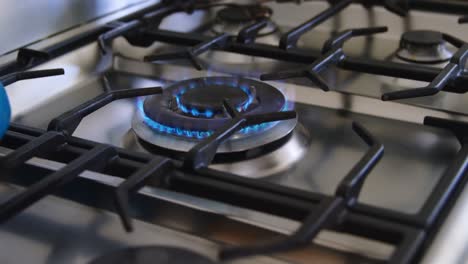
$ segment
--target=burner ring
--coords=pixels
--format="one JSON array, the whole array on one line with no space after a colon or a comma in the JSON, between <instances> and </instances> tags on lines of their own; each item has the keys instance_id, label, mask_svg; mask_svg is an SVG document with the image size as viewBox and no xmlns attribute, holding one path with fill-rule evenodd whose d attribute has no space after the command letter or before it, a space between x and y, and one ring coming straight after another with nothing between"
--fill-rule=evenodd
<instances>
[{"instance_id":1,"label":"burner ring","mask_svg":"<svg viewBox=\"0 0 468 264\"><path fill-rule=\"evenodd\" d=\"M239 132L235 134L229 139L221 144L216 153L226 153L241 152L260 147L281 139L289 135L295 128L298 122L296 118L277 122L268 129L261 129L261 137L255 137L260 132L254 133ZM144 121L145 117L137 113L132 122L132 128L138 138L147 143L166 149L179 152L187 152L193 148L199 141L195 140L192 138L176 136L176 135L168 133L159 133L149 127ZM200 139L212 134L208 132L200 132ZM193 132L194 134L199 132Z\"/></svg>"},{"instance_id":2,"label":"burner ring","mask_svg":"<svg viewBox=\"0 0 468 264\"><path fill-rule=\"evenodd\" d=\"M286 100L282 92L271 86L265 83L243 78L221 77L207 77L182 81L168 87L164 91L162 95L149 96L144 102L139 102L139 109L147 118L144 119L146 124L163 133L176 135L184 137L203 138L207 136L214 130L221 128L230 118L223 112L217 114L214 110L210 119L204 111L204 115L200 115L201 109L198 110L199 116L193 116L192 113L188 114L185 112L191 112L191 109L180 109L176 99L178 94L189 87L193 89L207 85L216 88L221 88L223 85L245 87L250 91L247 102L238 106L247 106L247 109L239 109L252 114L259 114L271 112L278 112L283 110L287 107ZM267 123L243 129L246 132L254 132L267 127Z\"/></svg>"},{"instance_id":3,"label":"burner ring","mask_svg":"<svg viewBox=\"0 0 468 264\"><path fill-rule=\"evenodd\" d=\"M237 95L240 91L245 96L237 101L239 107L248 106L243 111L246 115L263 114L282 111L289 109L286 99L281 91L266 83L243 78L221 77L206 77L178 82L166 88L162 95L151 96L145 99L139 99L137 103L137 110L132 122L132 129L141 140L147 143L170 150L181 152L189 151L202 139L207 137L231 120L227 113L223 112L219 114L213 111L213 115L210 119L199 114L195 117L180 109L174 96L187 87L194 86L190 89L195 89L202 84L216 84L221 88L227 83L233 83L231 87L246 87L236 90ZM264 146L284 138L293 131L297 123L297 119L264 123L245 127L238 131L218 148L219 153L241 152ZM253 96L255 93L255 99L249 99L248 90ZM210 107L213 107L212 101L208 100Z\"/></svg>"},{"instance_id":4,"label":"burner ring","mask_svg":"<svg viewBox=\"0 0 468 264\"><path fill-rule=\"evenodd\" d=\"M250 87L246 84L239 84L237 87L237 83L225 83L221 82L220 84L212 84L209 86L196 87L198 86L190 86L182 88L174 97L178 109L185 113L195 117L199 117L212 118L214 115L222 113L224 108L222 103L224 99L227 99L236 107L239 112L246 111L253 103L256 97L256 90Z\"/></svg>"}]
</instances>

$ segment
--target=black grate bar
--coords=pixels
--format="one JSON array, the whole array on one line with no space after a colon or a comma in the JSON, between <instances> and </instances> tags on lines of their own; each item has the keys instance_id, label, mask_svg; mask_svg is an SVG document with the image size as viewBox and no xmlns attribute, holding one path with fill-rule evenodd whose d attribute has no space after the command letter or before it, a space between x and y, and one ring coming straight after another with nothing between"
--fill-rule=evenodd
<instances>
[{"instance_id":1,"label":"black grate bar","mask_svg":"<svg viewBox=\"0 0 468 264\"><path fill-rule=\"evenodd\" d=\"M219 254L219 258L223 261L246 257L256 255L270 254L282 252L300 248L307 246L325 225L332 225L332 223L336 223L339 218L336 214L343 209L343 200L339 198L334 199L323 200L320 205L307 216L300 228L299 228L291 235L283 239L263 244L256 245L226 248L222 249Z\"/></svg>"},{"instance_id":2,"label":"black grate bar","mask_svg":"<svg viewBox=\"0 0 468 264\"><path fill-rule=\"evenodd\" d=\"M44 178L27 189L0 204L0 223L3 223L10 219L33 204L51 193L58 188L66 184L72 180L85 170L102 170L114 156L115 158L117 154L114 148L104 145L99 145L73 161L61 169Z\"/></svg>"},{"instance_id":3,"label":"black grate bar","mask_svg":"<svg viewBox=\"0 0 468 264\"><path fill-rule=\"evenodd\" d=\"M111 51L109 44L112 40L129 32L137 29L150 23L157 24L165 17L170 14L177 10L175 6L170 6L156 5L154 9L156 10L146 14L143 17L143 19L137 19L126 22L120 23L113 22L112 24L108 24L108 26L116 26L110 30L102 34L98 38L98 43L103 55Z\"/></svg>"},{"instance_id":4,"label":"black grate bar","mask_svg":"<svg viewBox=\"0 0 468 264\"><path fill-rule=\"evenodd\" d=\"M246 120L245 126L250 126L258 124L270 122L287 120L296 118L297 114L295 111L283 111L285 112L281 112L262 114L255 114L247 115L245 116Z\"/></svg>"},{"instance_id":5,"label":"black grate bar","mask_svg":"<svg viewBox=\"0 0 468 264\"><path fill-rule=\"evenodd\" d=\"M463 40L454 36L444 33L442 33L442 38L449 43L458 48L461 48L466 42Z\"/></svg>"},{"instance_id":6,"label":"black grate bar","mask_svg":"<svg viewBox=\"0 0 468 264\"><path fill-rule=\"evenodd\" d=\"M434 95L438 93L444 89L451 81L455 80L458 76L464 72L466 61L468 57L468 44L466 44L461 47L458 50L452 57L450 61L436 77L428 86L421 88L417 88L398 91L386 93L382 95L382 100L386 101L389 100L395 100L408 98L421 97L425 96Z\"/></svg>"},{"instance_id":7,"label":"black grate bar","mask_svg":"<svg viewBox=\"0 0 468 264\"><path fill-rule=\"evenodd\" d=\"M51 152L57 149L61 145L65 144L65 138L62 134L55 132L48 132L35 139L30 141L4 157L0 158L0 166L7 168L13 168L18 166L22 164L33 157L39 154L46 154Z\"/></svg>"},{"instance_id":8,"label":"black grate bar","mask_svg":"<svg viewBox=\"0 0 468 264\"><path fill-rule=\"evenodd\" d=\"M210 136L198 144L186 154L184 162L184 167L188 169L199 169L208 166L214 158L218 147L226 140L239 130L248 125L252 125L275 121L296 118L296 112L292 111L269 113L258 115L243 115L236 110L235 107L225 100L223 103L225 109L232 119L221 128L216 131Z\"/></svg>"},{"instance_id":9,"label":"black grate bar","mask_svg":"<svg viewBox=\"0 0 468 264\"><path fill-rule=\"evenodd\" d=\"M237 36L237 42L241 43L246 44L254 43L258 33L261 30L267 26L269 22L267 19L263 19L245 27L240 30Z\"/></svg>"},{"instance_id":10,"label":"black grate bar","mask_svg":"<svg viewBox=\"0 0 468 264\"><path fill-rule=\"evenodd\" d=\"M27 67L31 65L37 61L45 61L49 59L50 57L49 53L42 51L26 48L20 48L18 51L16 60L18 64L22 67Z\"/></svg>"},{"instance_id":11,"label":"black grate bar","mask_svg":"<svg viewBox=\"0 0 468 264\"><path fill-rule=\"evenodd\" d=\"M296 47L298 41L301 36L317 26L324 22L331 17L335 15L350 5L354 0L341 0L333 4L327 9L320 13L314 17L295 28L292 29L283 35L281 37L279 45L280 49L287 49L291 48Z\"/></svg>"},{"instance_id":12,"label":"black grate bar","mask_svg":"<svg viewBox=\"0 0 468 264\"><path fill-rule=\"evenodd\" d=\"M458 185L458 183L462 181L464 175L468 168L468 124L463 122L444 119L433 117L426 117L424 120L424 124L430 126L447 129L453 132L459 140L462 146L455 158L436 185L434 189L422 208L420 213L424 220L424 224L427 226L431 225L435 220L446 203Z\"/></svg>"},{"instance_id":13,"label":"black grate bar","mask_svg":"<svg viewBox=\"0 0 468 264\"><path fill-rule=\"evenodd\" d=\"M0 82L5 86L9 85L15 82L22 80L32 79L46 77L55 76L64 74L64 69L49 69L45 70L39 70L33 71L19 72L13 73L0 77Z\"/></svg>"},{"instance_id":14,"label":"black grate bar","mask_svg":"<svg viewBox=\"0 0 468 264\"><path fill-rule=\"evenodd\" d=\"M218 36L212 38L197 45L193 47L187 48L183 51L170 53L150 55L145 57L144 60L150 62L163 61L177 59L188 59L195 68L202 71L203 67L202 64L197 60L196 56L197 56L207 51L216 47L219 48L224 48L228 42L229 34L225 33Z\"/></svg>"},{"instance_id":15,"label":"black grate bar","mask_svg":"<svg viewBox=\"0 0 468 264\"><path fill-rule=\"evenodd\" d=\"M252 208L259 205L259 210L273 211L288 218L294 216L290 219L304 220L308 212L318 209L318 206L328 202L332 198L322 195L314 196L303 194L308 197L306 200L291 198L304 192L275 185L275 189L284 191L289 190L290 194L280 195L271 191L260 191L263 185L271 185L267 183L263 183L250 179L239 179L240 177L233 175L233 180L253 183L248 187L242 187L237 184L229 184L224 180L207 177L204 172L211 169L204 169L202 173L188 174L183 177L171 177L177 175L179 171L175 170L168 178L169 185L179 187L180 192L194 194L200 193L204 196L210 195L215 199L221 199L230 198L242 207ZM331 217L332 221L323 226L341 232L353 234L398 245L391 260L403 260L390 263L412 263L404 260L414 259L413 258L420 245L422 235L424 231L398 224L397 222L390 222L374 217L370 217L363 214L351 212L340 213L339 207L335 218ZM66 185L53 194L92 206L108 210L116 210L108 196L115 190L113 186L87 178L77 177L72 184ZM106 170L122 162L127 164L127 159L132 161L130 166L135 169L140 168L150 161L150 155L142 155L117 149L119 158L110 164ZM150 210L161 201L154 197L135 192L135 198L139 200L145 211ZM73 147L66 145L61 151L66 151L95 145L96 143L81 139L70 137L66 139ZM11 182L24 186L29 186L42 176L36 175L26 175L20 179L16 177L8 178ZM82 190L86 190L101 202L96 204L82 196ZM13 125L16 131L23 131L27 134L37 134L35 129L29 131L24 128ZM149 218L142 213L135 216L142 220L151 221L155 218ZM213 189L202 188L209 179L213 184ZM185 185L186 182L191 182L196 185ZM263 205L258 204L260 199L264 201ZM169 187L165 183L162 188ZM255 188L256 184L261 188ZM244 189L243 193L238 189ZM43 174L50 170L46 169Z\"/></svg>"},{"instance_id":16,"label":"black grate bar","mask_svg":"<svg viewBox=\"0 0 468 264\"><path fill-rule=\"evenodd\" d=\"M406 232L401 236L403 236L401 240L390 258L387 262L389 264L398 264L413 263L416 254L423 241L426 236L425 232L420 230L405 230Z\"/></svg>"},{"instance_id":17,"label":"black grate bar","mask_svg":"<svg viewBox=\"0 0 468 264\"><path fill-rule=\"evenodd\" d=\"M339 185L337 189L335 197L322 200L317 209L312 211L306 218L299 229L290 236L276 242L246 247L238 247L228 248L221 251L220 256L222 260L244 257L261 254L267 254L290 250L302 247L308 245L321 229L326 225L332 225L336 224L338 219L337 214L347 206L353 205L358 196L366 177L371 171L383 155L384 147L362 126L354 121L352 126L354 131L370 146L369 150L364 156L345 177Z\"/></svg>"},{"instance_id":18,"label":"black grate bar","mask_svg":"<svg viewBox=\"0 0 468 264\"><path fill-rule=\"evenodd\" d=\"M375 6L383 6L388 10L401 16L406 15L409 11L413 10L428 11L440 13L459 14L464 14L468 13L468 4L465 2L457 0L357 0L355 1L363 4L368 7Z\"/></svg>"},{"instance_id":19,"label":"black grate bar","mask_svg":"<svg viewBox=\"0 0 468 264\"><path fill-rule=\"evenodd\" d=\"M161 184L164 174L172 165L171 159L165 159L155 158L123 182L118 186L115 192L115 196L116 210L120 217L122 223L126 231L129 232L133 231L133 227L129 212L129 200L128 196L130 192L134 192L141 188L151 177L152 180L156 179L159 183L153 184L153 186Z\"/></svg>"},{"instance_id":20,"label":"black grate bar","mask_svg":"<svg viewBox=\"0 0 468 264\"><path fill-rule=\"evenodd\" d=\"M365 204L356 204L352 210L365 214L402 223L407 225L411 225L420 228L429 228L432 226L443 210L453 197L456 189L460 188L460 182L467 178L466 174L468 163L468 124L463 122L432 117L426 117L424 121L425 125L446 129L452 131L459 140L462 146L455 158L443 174L437 183L421 209L417 214L406 214L398 211L388 210Z\"/></svg>"},{"instance_id":21,"label":"black grate bar","mask_svg":"<svg viewBox=\"0 0 468 264\"><path fill-rule=\"evenodd\" d=\"M318 58L310 65L295 71L291 71L274 73L264 74L260 76L260 80L272 80L302 77L306 77L324 91L329 91L330 88L327 82L318 74L331 65L338 65L345 60L346 56L343 51L343 46L346 41L354 37L365 36L385 32L389 29L386 27L373 27L371 28L366 28L350 29L342 32L336 36L326 41L323 46L322 51L323 55Z\"/></svg>"},{"instance_id":22,"label":"black grate bar","mask_svg":"<svg viewBox=\"0 0 468 264\"><path fill-rule=\"evenodd\" d=\"M344 178L340 183L336 191L336 195L344 198L348 206L351 206L355 204L367 176L382 157L384 153L384 146L373 137L369 131L357 122L353 122L352 126L354 131L362 138L370 148L366 153Z\"/></svg>"},{"instance_id":23,"label":"black grate bar","mask_svg":"<svg viewBox=\"0 0 468 264\"><path fill-rule=\"evenodd\" d=\"M326 205L336 206L335 213L331 213L329 218L320 228L304 229L309 232L326 228L341 231L395 244L398 246L390 263L409 263L409 259L413 258L417 249L419 249L423 230L408 226L402 225L398 219L389 222L380 215L371 216L367 214L344 211L345 202L342 197L330 197L322 194L312 193L240 177L236 175L219 172L208 168L203 168L196 171L179 170L178 162L174 173L168 174L168 178L154 177L157 182L164 181L162 187L167 189L216 200L297 220L303 220L310 216L312 225L317 222L312 220L311 212L323 216L317 211L327 214ZM132 173L139 170L152 161L152 156L147 154L135 153L116 148L118 157L106 167L106 171L116 172L119 177L127 178L127 173ZM59 151L66 153L80 154L84 156L97 144L87 140L71 137L67 137L67 144ZM23 135L25 141L33 140L34 137L39 137L43 131L12 124L10 133L15 131L13 137ZM366 136L362 138L370 145L374 142L371 137ZM8 180L25 185L20 179L14 178ZM77 178L76 183L92 180L82 178ZM67 189L61 189L60 194L67 193ZM94 186L99 185L98 181L90 183ZM154 161L156 166L161 163ZM149 171L153 166L148 165ZM109 208L115 210L115 206ZM148 180L154 178L149 176ZM26 186L32 184L27 182ZM109 191L115 190L111 187ZM142 197L136 193L137 197Z\"/></svg>"},{"instance_id":24,"label":"black grate bar","mask_svg":"<svg viewBox=\"0 0 468 264\"><path fill-rule=\"evenodd\" d=\"M322 54L323 54L335 48L343 47L344 43L354 37L365 36L367 36L380 33L384 33L388 31L388 27L384 26L380 27L359 28L344 30L337 35L327 40L324 44L322 48Z\"/></svg>"},{"instance_id":25,"label":"black grate bar","mask_svg":"<svg viewBox=\"0 0 468 264\"><path fill-rule=\"evenodd\" d=\"M129 22L120 24L116 27L109 31L103 34L98 37L98 43L102 53L106 53L110 51L110 46L109 48L108 43L117 37L130 31L136 29L141 26L144 25L144 22L140 20L134 20Z\"/></svg>"},{"instance_id":26,"label":"black grate bar","mask_svg":"<svg viewBox=\"0 0 468 264\"><path fill-rule=\"evenodd\" d=\"M113 21L105 26L112 28L112 29L98 36L98 45L101 51L101 57L99 63L98 61L97 69L99 72L106 71L112 66L113 56L113 52L112 48L110 44L112 40L118 37L137 30L142 27L147 26L158 27L162 19L176 10L175 6L169 6L159 5L159 9L157 4L155 11L145 14L142 18L136 19L126 22Z\"/></svg>"},{"instance_id":27,"label":"black grate bar","mask_svg":"<svg viewBox=\"0 0 468 264\"><path fill-rule=\"evenodd\" d=\"M53 44L43 49L50 57L46 60L33 60L33 63L28 65L20 65L17 60L8 62L0 67L0 75L4 75L12 72L19 71L23 71L34 66L36 66L49 60L50 59L55 58L77 48L87 44L93 42L102 34L110 29L105 25L103 25L91 30L86 31L82 33L66 39L58 43ZM149 6L125 16L119 19L126 22L130 21L139 17L150 11L161 7L161 3L156 3Z\"/></svg>"},{"instance_id":28,"label":"black grate bar","mask_svg":"<svg viewBox=\"0 0 468 264\"><path fill-rule=\"evenodd\" d=\"M63 132L69 135L73 134L73 133L78 126L82 119L88 115L110 103L116 100L127 98L131 98L141 96L145 96L149 95L158 94L162 92L162 88L158 87L152 87L150 88L130 89L118 90L105 93L63 114L58 117L53 119L49 124L48 129L50 131L56 131Z\"/></svg>"},{"instance_id":29,"label":"black grate bar","mask_svg":"<svg viewBox=\"0 0 468 264\"><path fill-rule=\"evenodd\" d=\"M410 9L414 9L426 11L441 12L445 13L460 14L464 14L468 13L468 3L463 1L453 0L407 0Z\"/></svg>"},{"instance_id":30,"label":"black grate bar","mask_svg":"<svg viewBox=\"0 0 468 264\"><path fill-rule=\"evenodd\" d=\"M401 16L406 16L409 10L409 0L385 0L381 2L385 3L384 4L384 7L391 12Z\"/></svg>"},{"instance_id":31,"label":"black grate bar","mask_svg":"<svg viewBox=\"0 0 468 264\"><path fill-rule=\"evenodd\" d=\"M338 231L389 243L395 245L395 249L389 259L384 263L395 264L401 264L414 263L414 258L425 237L425 230L399 224L397 221L393 222L389 222L382 219L370 217L363 214L358 214L348 211L341 221Z\"/></svg>"},{"instance_id":32,"label":"black grate bar","mask_svg":"<svg viewBox=\"0 0 468 264\"><path fill-rule=\"evenodd\" d=\"M188 168L192 168L199 169L197 168L207 167L213 160L217 150L221 143L225 141L243 127L245 123L245 119L241 118L237 118L231 120L205 140L198 144L187 153L185 159L184 165Z\"/></svg>"},{"instance_id":33,"label":"black grate bar","mask_svg":"<svg viewBox=\"0 0 468 264\"><path fill-rule=\"evenodd\" d=\"M322 70L326 68L330 64L336 64L345 58L345 56L341 49L336 49L328 52L323 56L310 65L295 71L280 72L276 73L262 74L260 77L261 80L272 80L293 78L300 77L306 77L324 91L328 91L331 89L327 83L319 74Z\"/></svg>"},{"instance_id":34,"label":"black grate bar","mask_svg":"<svg viewBox=\"0 0 468 264\"><path fill-rule=\"evenodd\" d=\"M431 82L440 73L439 69L430 66L418 65L362 58L347 57L337 65L341 69L365 73L383 75L385 76ZM263 57L292 62L311 64L323 55L313 50L299 49L283 50L271 45L258 43L246 44L232 42L221 50L247 55ZM173 32L164 30L151 31L141 32L141 36L149 40L170 43L178 45L195 45L210 38L197 34ZM468 91L468 74L461 74L456 78L456 82L450 82L444 90L448 92L460 93L464 93Z\"/></svg>"}]
</instances>

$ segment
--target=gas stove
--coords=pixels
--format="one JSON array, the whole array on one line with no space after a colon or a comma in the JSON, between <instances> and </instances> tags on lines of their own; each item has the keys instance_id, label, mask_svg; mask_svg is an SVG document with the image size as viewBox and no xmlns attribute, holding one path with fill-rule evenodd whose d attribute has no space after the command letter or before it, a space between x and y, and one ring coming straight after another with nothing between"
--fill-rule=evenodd
<instances>
[{"instance_id":1,"label":"gas stove","mask_svg":"<svg viewBox=\"0 0 468 264\"><path fill-rule=\"evenodd\" d=\"M404 1L142 1L0 56L0 135L0 175L1 263L342 263L463 263L467 261L468 234L465 230L467 204L468 124L466 57L468 49L465 34L468 10L467 2L422 0Z\"/></svg>"}]
</instances>

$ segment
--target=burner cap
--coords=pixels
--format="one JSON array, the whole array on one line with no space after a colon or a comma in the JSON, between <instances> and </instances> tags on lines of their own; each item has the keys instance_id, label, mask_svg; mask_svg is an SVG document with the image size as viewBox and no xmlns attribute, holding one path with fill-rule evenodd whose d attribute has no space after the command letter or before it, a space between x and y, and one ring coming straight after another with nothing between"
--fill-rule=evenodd
<instances>
[{"instance_id":1,"label":"burner cap","mask_svg":"<svg viewBox=\"0 0 468 264\"><path fill-rule=\"evenodd\" d=\"M238 110L245 110L251 105L255 98L255 90L246 85L241 85L237 87L229 85L219 84L211 84L193 88L195 89L184 89L176 95L177 106L184 112L193 116L198 116L203 115L206 117L210 118L215 114L223 112L223 100L229 100L234 106L238 107Z\"/></svg>"},{"instance_id":2,"label":"burner cap","mask_svg":"<svg viewBox=\"0 0 468 264\"><path fill-rule=\"evenodd\" d=\"M427 30L416 30L414 31L410 31L406 32L402 35L401 40L402 46L410 45L414 45L431 46L443 44L444 42L442 35L440 32L433 31Z\"/></svg>"},{"instance_id":3,"label":"burner cap","mask_svg":"<svg viewBox=\"0 0 468 264\"><path fill-rule=\"evenodd\" d=\"M400 47L396 54L397 57L405 61L416 63L426 63L435 64L448 61L454 53L447 49L442 33L434 31L424 30L417 30L415 31L408 31L403 34L400 41Z\"/></svg>"},{"instance_id":4,"label":"burner cap","mask_svg":"<svg viewBox=\"0 0 468 264\"><path fill-rule=\"evenodd\" d=\"M140 247L121 249L99 257L91 262L90 264L185 264L189 263L196 264L213 264L216 263L206 257L194 252L182 248L158 246L148 246L144 247Z\"/></svg>"},{"instance_id":5,"label":"burner cap","mask_svg":"<svg viewBox=\"0 0 468 264\"><path fill-rule=\"evenodd\" d=\"M232 6L221 9L217 14L218 19L226 22L235 23L244 23L259 19L266 18L270 17L272 13L271 9L265 6L259 5L247 5L245 6Z\"/></svg>"}]
</instances>

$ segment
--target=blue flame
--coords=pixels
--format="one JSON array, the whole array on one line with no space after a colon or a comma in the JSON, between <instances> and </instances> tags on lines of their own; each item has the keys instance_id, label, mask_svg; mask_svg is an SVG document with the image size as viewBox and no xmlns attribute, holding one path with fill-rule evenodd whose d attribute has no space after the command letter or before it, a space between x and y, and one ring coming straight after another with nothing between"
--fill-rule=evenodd
<instances>
[{"instance_id":1,"label":"blue flame","mask_svg":"<svg viewBox=\"0 0 468 264\"><path fill-rule=\"evenodd\" d=\"M196 82L192 82L186 87L182 87L179 92L175 95L176 103L179 109L183 112L191 115L195 117L199 117L212 118L215 114L214 110L210 109L203 110L199 109L193 108L188 107L181 103L181 99L182 95L186 93L189 90L194 89L198 87ZM247 101L236 107L238 111L245 111L252 104L255 99L249 88L248 84L238 84L237 79L234 79L230 82L226 82L225 79L221 79L213 78L213 80L205 80L208 85L219 85L217 86L227 85L236 88L238 87L248 96Z\"/></svg>"},{"instance_id":2,"label":"blue flame","mask_svg":"<svg viewBox=\"0 0 468 264\"><path fill-rule=\"evenodd\" d=\"M144 111L144 101L141 97L137 101L137 108L139 113L143 119L144 123L154 130L161 133L186 137L189 138L203 139L208 137L212 135L214 131L207 131L191 130L180 128L173 127L162 124L155 121L146 115ZM255 133L266 129L275 125L278 121L272 122L267 122L250 126L243 128L238 132L245 134ZM287 110L288 108L286 103L282 111Z\"/></svg>"},{"instance_id":3,"label":"blue flame","mask_svg":"<svg viewBox=\"0 0 468 264\"><path fill-rule=\"evenodd\" d=\"M190 138L202 139L212 135L213 131L200 131L190 130L168 126L157 122L152 119L145 114L144 109L144 100L140 98L137 102L137 106L139 113L143 118L144 123L154 130L162 133L174 135L183 136Z\"/></svg>"}]
</instances>

